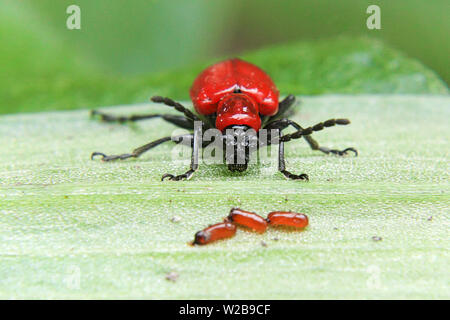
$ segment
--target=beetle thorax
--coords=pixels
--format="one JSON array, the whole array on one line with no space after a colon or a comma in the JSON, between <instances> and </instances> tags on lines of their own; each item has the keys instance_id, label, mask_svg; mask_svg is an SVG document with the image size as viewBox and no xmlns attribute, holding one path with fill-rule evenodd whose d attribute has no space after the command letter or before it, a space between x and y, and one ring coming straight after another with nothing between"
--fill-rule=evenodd
<instances>
[{"instance_id":1,"label":"beetle thorax","mask_svg":"<svg viewBox=\"0 0 450 320\"><path fill-rule=\"evenodd\" d=\"M222 98L217 107L216 128L223 132L225 128L232 126L247 126L257 131L261 128L261 122L258 105L250 96L240 93L230 93Z\"/></svg>"}]
</instances>

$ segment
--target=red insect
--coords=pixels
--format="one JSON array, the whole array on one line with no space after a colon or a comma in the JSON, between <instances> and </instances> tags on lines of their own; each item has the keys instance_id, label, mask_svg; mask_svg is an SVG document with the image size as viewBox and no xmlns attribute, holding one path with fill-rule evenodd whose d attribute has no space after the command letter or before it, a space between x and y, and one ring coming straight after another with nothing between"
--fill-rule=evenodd
<instances>
[{"instance_id":1,"label":"red insect","mask_svg":"<svg viewBox=\"0 0 450 320\"><path fill-rule=\"evenodd\" d=\"M184 115L156 114L133 115L128 117L110 115L93 110L92 115L100 115L103 121L112 122L120 122L135 121L159 117L173 124L183 128L193 130L192 134L182 135L174 137L168 136L149 143L134 150L130 153L108 156L100 152L94 152L90 157L101 156L103 161L110 161L119 159L136 158L160 144L171 140L176 143L184 143L192 148L191 166L189 170L179 176L167 173L162 176L162 181L166 178L177 181L191 178L194 172L198 169L199 157L199 149L204 148L217 140L201 141L204 132L209 129L218 129L221 136L218 142L224 151L224 160L230 171L246 171L250 158L250 153L261 147L273 144L279 144L278 169L287 179L302 180L308 180L308 176L304 174L293 174L286 170L284 155L284 143L296 139L304 138L313 150L319 150L327 154L331 153L344 156L349 150L357 155L357 151L353 148L347 148L341 151L320 146L310 135L314 132L336 125L346 125L350 123L348 119L331 119L306 128L291 120L286 117L295 102L295 96L289 95L283 100L279 102L279 91L269 76L257 66L239 59L229 59L213 65L205 69L195 80L190 91L190 95L198 116L179 103L169 98L154 96L151 100L174 108ZM283 135L282 131L291 125L296 131L292 133ZM193 123L198 121L201 125L199 130Z\"/></svg>"},{"instance_id":2,"label":"red insect","mask_svg":"<svg viewBox=\"0 0 450 320\"><path fill-rule=\"evenodd\" d=\"M203 245L219 240L229 238L234 236L236 232L236 226L229 222L224 222L222 223L218 223L210 226L200 231L195 234L195 238L192 244Z\"/></svg>"},{"instance_id":3,"label":"red insect","mask_svg":"<svg viewBox=\"0 0 450 320\"><path fill-rule=\"evenodd\" d=\"M216 64L204 70L195 80L190 91L190 95L195 108L199 114L208 115L216 114L216 119L215 124L216 128L222 131L229 126L238 125L243 125L248 126L257 131L261 128L261 120L260 115L265 116L274 116L278 111L278 104L279 92L274 83L266 73L254 65L239 59L231 59Z\"/></svg>"},{"instance_id":4,"label":"red insect","mask_svg":"<svg viewBox=\"0 0 450 320\"><path fill-rule=\"evenodd\" d=\"M270 226L283 226L299 228L305 228L308 224L308 217L305 215L292 212L284 212L278 211L274 212L268 213L267 220Z\"/></svg>"},{"instance_id":5,"label":"red insect","mask_svg":"<svg viewBox=\"0 0 450 320\"><path fill-rule=\"evenodd\" d=\"M227 219L232 222L240 226L244 226L257 232L262 233L266 231L267 227L267 221L256 213L251 212L239 209L240 208L232 208Z\"/></svg>"}]
</instances>

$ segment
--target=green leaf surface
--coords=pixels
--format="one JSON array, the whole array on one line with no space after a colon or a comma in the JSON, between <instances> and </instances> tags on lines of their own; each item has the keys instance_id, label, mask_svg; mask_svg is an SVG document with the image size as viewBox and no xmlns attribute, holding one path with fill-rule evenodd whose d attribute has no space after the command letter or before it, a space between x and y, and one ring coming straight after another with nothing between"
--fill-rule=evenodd
<instances>
[{"instance_id":1,"label":"green leaf surface","mask_svg":"<svg viewBox=\"0 0 450 320\"><path fill-rule=\"evenodd\" d=\"M295 173L308 172L311 182L286 181L277 171L272 157L252 166L243 175L233 175L220 165L202 165L191 181L182 182L160 182L163 173L183 173L187 163L171 161L173 144L163 145L135 160L107 163L89 160L91 151L102 151L109 154L125 152L159 137L172 134L174 127L157 119L130 126L102 123L89 119L87 110L1 116L0 122L0 298L131 298L174 299L215 298L219 299L374 298L450 298L449 279L449 131L450 101L448 96L412 95L327 95L319 97L300 97L303 103L294 119L305 126L334 117L348 117L353 121L350 126L329 128L313 135L322 145L335 148L354 147L361 153L357 158L328 156L310 150L304 141L292 141L286 145L288 169ZM234 238L203 247L188 246L195 232L210 224L221 221L233 205L265 215L272 210L290 210L307 213L311 224L304 232L288 232L271 228L263 236L240 230ZM159 112L168 111L164 106L145 104L108 109L114 113ZM171 271L180 275L175 282L164 279ZM189 151L182 158L189 161ZM177 222L170 221L175 216L181 219ZM374 242L374 236L383 238Z\"/></svg>"}]
</instances>

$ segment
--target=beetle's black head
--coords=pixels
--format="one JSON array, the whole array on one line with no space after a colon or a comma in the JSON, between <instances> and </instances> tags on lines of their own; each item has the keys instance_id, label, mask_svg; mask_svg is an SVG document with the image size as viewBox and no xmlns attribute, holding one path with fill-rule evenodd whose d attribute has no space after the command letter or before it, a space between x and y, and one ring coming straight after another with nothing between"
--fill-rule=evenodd
<instances>
[{"instance_id":1,"label":"beetle's black head","mask_svg":"<svg viewBox=\"0 0 450 320\"><path fill-rule=\"evenodd\" d=\"M229 170L235 172L242 172L246 170L248 166L251 151L256 150L258 139L255 130L247 126L237 125L233 125L226 128L224 135L224 152L225 162L227 165Z\"/></svg>"}]
</instances>

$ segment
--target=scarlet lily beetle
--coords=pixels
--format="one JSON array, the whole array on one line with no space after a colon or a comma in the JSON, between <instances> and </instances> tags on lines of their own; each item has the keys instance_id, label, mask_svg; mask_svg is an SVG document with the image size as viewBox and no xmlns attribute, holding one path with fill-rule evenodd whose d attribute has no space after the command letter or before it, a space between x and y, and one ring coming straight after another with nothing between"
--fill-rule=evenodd
<instances>
[{"instance_id":1,"label":"scarlet lily beetle","mask_svg":"<svg viewBox=\"0 0 450 320\"><path fill-rule=\"evenodd\" d=\"M279 144L278 163L278 169L287 179L300 180L308 180L308 174L293 174L286 170L284 155L284 143L295 139L304 138L313 150L318 150L326 154L345 155L348 151L357 152L353 147L342 150L330 149L319 145L310 135L314 132L336 125L346 125L351 122L346 119L331 119L306 128L287 118L288 114L295 102L295 97L291 94L279 103L279 92L273 81L263 70L248 62L236 58L223 61L206 68L195 80L190 90L190 96L197 114L169 98L155 96L150 99L154 102L161 103L174 108L184 115L154 114L134 115L126 117L107 114L94 110L91 115L99 115L104 122L121 122L136 121L158 117L182 128L195 130L190 134L173 137L164 137L137 148L130 153L109 156L99 152L92 153L91 160L96 156L101 156L103 161L121 160L131 158L137 158L145 152L163 143L171 140L177 143L188 140L192 150L191 165L189 170L180 175L164 174L161 180L167 179L177 181L191 178L194 172L198 169L199 149L208 146L212 141L200 141L200 137L205 130L215 128L220 130L223 149L228 151L224 154L224 159L230 171L246 171L249 161L250 151L256 144L257 148L273 144ZM282 135L282 131L291 125L296 131L289 134ZM197 121L201 123L200 130L196 129L195 125ZM267 141L263 142L262 131L266 135ZM247 135L251 131L257 135Z\"/></svg>"}]
</instances>

